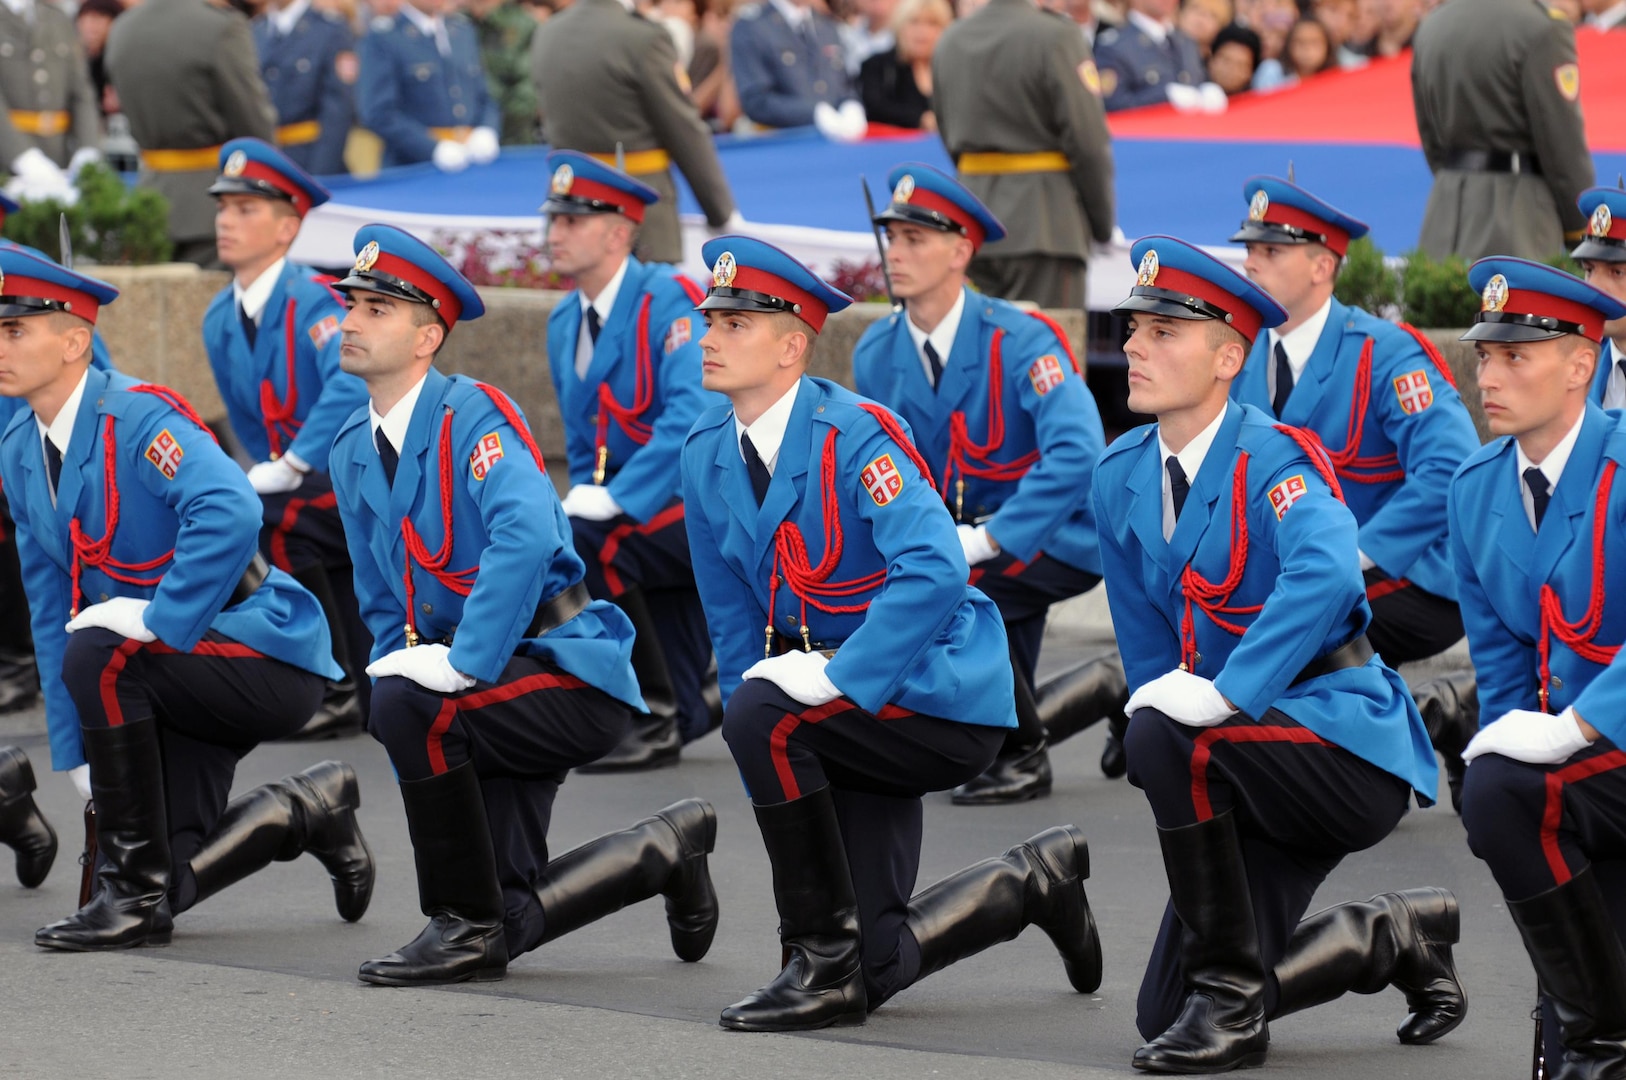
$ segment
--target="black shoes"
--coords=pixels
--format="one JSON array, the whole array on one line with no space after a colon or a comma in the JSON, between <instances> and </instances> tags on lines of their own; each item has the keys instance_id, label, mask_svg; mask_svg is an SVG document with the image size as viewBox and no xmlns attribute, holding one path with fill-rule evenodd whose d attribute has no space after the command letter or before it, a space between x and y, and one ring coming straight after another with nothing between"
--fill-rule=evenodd
<instances>
[{"instance_id":1,"label":"black shoes","mask_svg":"<svg viewBox=\"0 0 1626 1080\"><path fill-rule=\"evenodd\" d=\"M18 881L26 888L37 888L48 874L58 850L58 837L39 810L32 796L36 784L30 761L22 750L16 747L0 747L0 842L14 849Z\"/></svg>"},{"instance_id":2,"label":"black shoes","mask_svg":"<svg viewBox=\"0 0 1626 1080\"><path fill-rule=\"evenodd\" d=\"M1053 776L1046 745L1042 740L1035 746L1008 752L1004 749L987 771L953 790L951 794L952 804L965 806L1004 805L1027 801L1049 795L1052 791Z\"/></svg>"}]
</instances>

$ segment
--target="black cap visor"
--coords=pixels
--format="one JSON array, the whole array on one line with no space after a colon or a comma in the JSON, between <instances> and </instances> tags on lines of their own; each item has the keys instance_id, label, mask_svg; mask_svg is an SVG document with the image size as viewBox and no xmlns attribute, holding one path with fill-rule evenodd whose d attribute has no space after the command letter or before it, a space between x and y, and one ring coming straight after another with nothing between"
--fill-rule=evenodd
<instances>
[{"instance_id":1,"label":"black cap visor","mask_svg":"<svg viewBox=\"0 0 1626 1080\"><path fill-rule=\"evenodd\" d=\"M267 181L243 176L229 177L222 175L213 182L208 190L208 194L215 196L226 194L238 194L277 199L291 203L295 201L292 195Z\"/></svg>"},{"instance_id":2,"label":"black cap visor","mask_svg":"<svg viewBox=\"0 0 1626 1080\"><path fill-rule=\"evenodd\" d=\"M940 212L904 203L893 203L872 218L874 224L883 225L890 223L913 224L942 231L965 235L966 231L963 226Z\"/></svg>"},{"instance_id":3,"label":"black cap visor","mask_svg":"<svg viewBox=\"0 0 1626 1080\"><path fill-rule=\"evenodd\" d=\"M539 207L542 214L563 215L619 214L624 212L622 206L602 200L578 198L571 196L552 195Z\"/></svg>"},{"instance_id":4,"label":"black cap visor","mask_svg":"<svg viewBox=\"0 0 1626 1080\"><path fill-rule=\"evenodd\" d=\"M1231 242L1253 242L1291 245L1313 243L1326 244L1326 235L1290 225L1251 220L1243 222L1238 231L1230 237Z\"/></svg>"},{"instance_id":5,"label":"black cap visor","mask_svg":"<svg viewBox=\"0 0 1626 1080\"><path fill-rule=\"evenodd\" d=\"M1586 335L1578 324L1549 317L1505 312L1481 311L1475 322L1460 339L1464 341L1528 342L1545 340L1568 334Z\"/></svg>"},{"instance_id":6,"label":"black cap visor","mask_svg":"<svg viewBox=\"0 0 1626 1080\"><path fill-rule=\"evenodd\" d=\"M0 318L15 318L39 315L58 311L71 313L72 309L71 303L67 301L22 296L0 295Z\"/></svg>"},{"instance_id":7,"label":"black cap visor","mask_svg":"<svg viewBox=\"0 0 1626 1080\"><path fill-rule=\"evenodd\" d=\"M1228 323L1232 320L1227 313L1205 300L1175 291L1148 286L1137 286L1132 289L1131 295L1112 310L1113 315L1130 315L1138 313L1145 313L1187 320L1202 320L1217 319Z\"/></svg>"},{"instance_id":8,"label":"black cap visor","mask_svg":"<svg viewBox=\"0 0 1626 1080\"><path fill-rule=\"evenodd\" d=\"M1570 258L1577 260L1586 260L1613 263L1626 262L1626 241L1609 237L1601 237L1586 236L1570 253Z\"/></svg>"},{"instance_id":9,"label":"black cap visor","mask_svg":"<svg viewBox=\"0 0 1626 1080\"><path fill-rule=\"evenodd\" d=\"M349 275L331 286L336 290L347 293L351 290L365 290L408 301L425 304L438 309L440 303L417 286L403 279L374 270L365 271L353 270Z\"/></svg>"},{"instance_id":10,"label":"black cap visor","mask_svg":"<svg viewBox=\"0 0 1626 1080\"><path fill-rule=\"evenodd\" d=\"M800 315L800 305L786 299L751 290L714 286L697 306L697 310L710 311L780 312Z\"/></svg>"}]
</instances>

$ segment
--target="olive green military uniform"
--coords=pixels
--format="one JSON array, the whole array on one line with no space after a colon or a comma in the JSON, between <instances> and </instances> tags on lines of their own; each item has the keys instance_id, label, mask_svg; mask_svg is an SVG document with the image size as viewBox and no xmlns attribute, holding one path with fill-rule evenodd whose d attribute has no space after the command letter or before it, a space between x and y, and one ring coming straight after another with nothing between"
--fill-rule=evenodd
<instances>
[{"instance_id":1,"label":"olive green military uniform","mask_svg":"<svg viewBox=\"0 0 1626 1080\"><path fill-rule=\"evenodd\" d=\"M276 117L261 76L248 20L235 10L203 0L143 0L113 22L105 53L107 69L142 155L141 184L161 192L170 202L169 226L176 258L207 266L217 263L213 224L215 205L207 190L218 174L218 148L233 137L250 136L273 141Z\"/></svg>"},{"instance_id":2,"label":"olive green military uniform","mask_svg":"<svg viewBox=\"0 0 1626 1080\"><path fill-rule=\"evenodd\" d=\"M1434 258L1454 253L1469 261L1489 255L1511 255L1540 261L1566 249L1565 234L1579 234L1585 223L1575 203L1580 192L1595 182L1579 101L1580 79L1573 26L1533 0L1450 0L1424 19L1415 38L1412 78L1417 125L1434 180L1421 231L1420 246Z\"/></svg>"},{"instance_id":3,"label":"olive green military uniform","mask_svg":"<svg viewBox=\"0 0 1626 1080\"><path fill-rule=\"evenodd\" d=\"M1046 307L1084 308L1086 263L1091 240L1110 241L1114 224L1113 161L1097 75L1085 41L1072 23L1038 9L1028 0L991 0L978 12L947 27L933 56L933 102L939 133L964 182L1009 230L1006 239L985 246L969 269L972 280L982 291L1010 300L1028 300Z\"/></svg>"},{"instance_id":4,"label":"olive green military uniform","mask_svg":"<svg viewBox=\"0 0 1626 1080\"><path fill-rule=\"evenodd\" d=\"M500 140L503 145L523 145L537 143L539 131L537 94L531 78L530 53L537 22L513 0L504 1L484 15L465 7L464 12L476 28L483 66L492 98L498 102L502 116Z\"/></svg>"},{"instance_id":5,"label":"olive green military uniform","mask_svg":"<svg viewBox=\"0 0 1626 1080\"><path fill-rule=\"evenodd\" d=\"M5 168L27 149L34 146L64 168L79 147L100 145L100 115L95 91L90 81L87 64L72 19L48 0L35 0L31 21L17 14L8 5L0 4L0 170Z\"/></svg>"},{"instance_id":6,"label":"olive green military uniform","mask_svg":"<svg viewBox=\"0 0 1626 1080\"><path fill-rule=\"evenodd\" d=\"M683 257L675 186L668 163L679 167L712 226L722 226L736 209L710 134L686 93L686 75L680 83L676 50L666 30L627 11L617 0L578 0L537 28L532 51L532 72L542 111L544 140L554 147L595 154L612 165L617 142L623 144L627 172L659 192L661 199L647 210L636 254L645 262L679 263Z\"/></svg>"}]
</instances>

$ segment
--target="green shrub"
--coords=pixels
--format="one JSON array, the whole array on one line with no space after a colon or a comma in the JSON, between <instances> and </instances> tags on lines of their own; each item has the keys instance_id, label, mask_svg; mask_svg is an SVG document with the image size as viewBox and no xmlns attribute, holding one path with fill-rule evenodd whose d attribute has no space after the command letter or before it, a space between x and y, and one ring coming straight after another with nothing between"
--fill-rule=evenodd
<instances>
[{"instance_id":1,"label":"green shrub","mask_svg":"<svg viewBox=\"0 0 1626 1080\"><path fill-rule=\"evenodd\" d=\"M1380 317L1398 303L1400 287L1397 275L1385 262L1383 254L1367 236L1351 242L1335 286L1335 296L1342 304L1358 307Z\"/></svg>"},{"instance_id":2,"label":"green shrub","mask_svg":"<svg viewBox=\"0 0 1626 1080\"><path fill-rule=\"evenodd\" d=\"M1479 294L1468 285L1467 264L1455 254L1437 262L1419 249L1409 254L1402 280L1402 319L1420 329L1467 327L1471 324L1482 306Z\"/></svg>"},{"instance_id":3,"label":"green shrub","mask_svg":"<svg viewBox=\"0 0 1626 1080\"><path fill-rule=\"evenodd\" d=\"M15 242L37 248L54 258L59 256L59 219L66 212L75 258L102 264L148 264L166 261L173 249L168 237L168 202L162 195L149 189L129 189L117 173L101 163L85 167L78 177L79 201L71 208L54 201L28 202L6 219L2 235Z\"/></svg>"}]
</instances>

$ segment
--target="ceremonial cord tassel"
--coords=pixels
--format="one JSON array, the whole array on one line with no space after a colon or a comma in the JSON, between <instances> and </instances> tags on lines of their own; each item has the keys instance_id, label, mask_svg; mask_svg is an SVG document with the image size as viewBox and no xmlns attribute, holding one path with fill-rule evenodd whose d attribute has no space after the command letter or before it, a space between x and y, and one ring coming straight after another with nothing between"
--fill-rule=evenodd
<instances>
[{"instance_id":1,"label":"ceremonial cord tassel","mask_svg":"<svg viewBox=\"0 0 1626 1080\"><path fill-rule=\"evenodd\" d=\"M263 379L260 386L260 403L270 450L270 460L278 460L285 450L284 435L290 443L303 425L295 417L298 405L298 388L296 364L296 300L289 299L285 313L285 342L287 398L279 398L271 379Z\"/></svg>"},{"instance_id":2,"label":"ceremonial cord tassel","mask_svg":"<svg viewBox=\"0 0 1626 1080\"><path fill-rule=\"evenodd\" d=\"M1609 499L1618 464L1611 459L1606 462L1601 475L1593 512L1592 574L1589 603L1581 617L1574 621L1565 620L1561 599L1549 583L1543 583L1539 596L1540 620L1540 636L1538 641L1539 679L1538 695L1541 712L1550 712L1551 646L1553 636L1582 658L1601 665L1609 665L1622 646L1599 646L1594 641L1601 624L1605 603L1605 537Z\"/></svg>"},{"instance_id":3,"label":"ceremonial cord tassel","mask_svg":"<svg viewBox=\"0 0 1626 1080\"><path fill-rule=\"evenodd\" d=\"M1020 479L1041 456L1036 449L1010 462L994 462L990 458L1004 446L1005 424L1002 402L1004 389L1002 347L1005 330L997 329L992 339L989 360L988 418L986 442L979 444L971 439L964 410L957 410L951 415L949 450L940 493L947 502L950 476L954 476L954 515L957 522L963 520L964 496L967 476L1007 482Z\"/></svg>"},{"instance_id":4,"label":"ceremonial cord tassel","mask_svg":"<svg viewBox=\"0 0 1626 1080\"><path fill-rule=\"evenodd\" d=\"M633 404L625 407L617 400L608 384L601 382L598 387L599 410L596 419L596 447L593 483L602 485L606 476L609 457L608 428L611 418L637 446L646 446L653 434L653 427L641 419L653 402L655 385L652 356L649 341L649 327L653 297L646 293L642 300L636 325L635 380ZM674 279L696 305L704 299L704 295L687 277L674 275Z\"/></svg>"}]
</instances>

